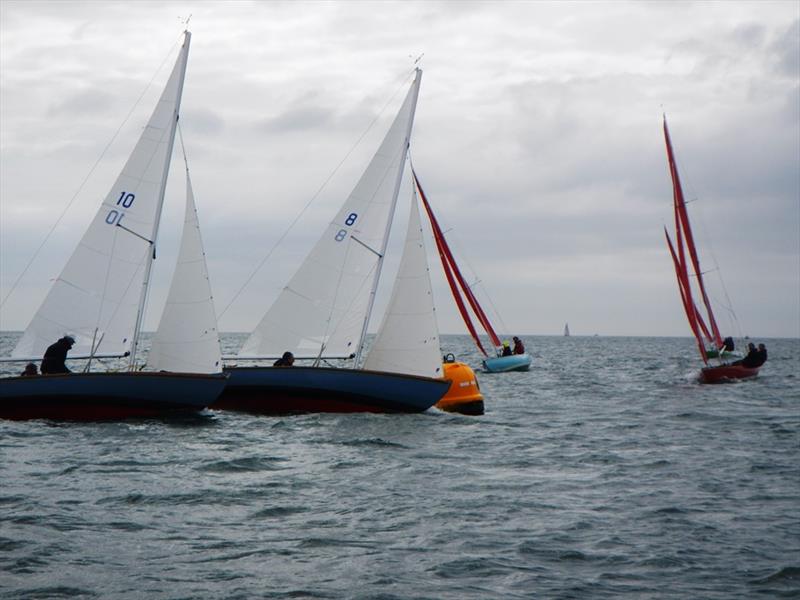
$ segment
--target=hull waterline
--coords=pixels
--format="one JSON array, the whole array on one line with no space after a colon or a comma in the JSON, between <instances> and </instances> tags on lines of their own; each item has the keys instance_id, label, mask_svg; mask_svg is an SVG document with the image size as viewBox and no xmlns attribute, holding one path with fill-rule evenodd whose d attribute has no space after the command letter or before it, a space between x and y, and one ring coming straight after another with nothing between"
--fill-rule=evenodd
<instances>
[{"instance_id":1,"label":"hull waterline","mask_svg":"<svg viewBox=\"0 0 800 600\"><path fill-rule=\"evenodd\" d=\"M706 367L701 370L700 377L701 383L723 383L752 378L757 376L759 371L759 367L753 368L745 367L741 365L719 365L721 366Z\"/></svg>"},{"instance_id":2,"label":"hull waterline","mask_svg":"<svg viewBox=\"0 0 800 600\"><path fill-rule=\"evenodd\" d=\"M0 379L0 418L15 420L44 419L88 421L170 416L198 412L209 406L224 389L226 377L221 374L213 375L157 372L119 373L81 373Z\"/></svg>"},{"instance_id":3,"label":"hull waterline","mask_svg":"<svg viewBox=\"0 0 800 600\"><path fill-rule=\"evenodd\" d=\"M448 380L364 370L306 367L233 367L224 370L230 377L221 396L211 405L212 409L228 410L269 415L312 413L414 413L423 412L433 406L447 391L450 385Z\"/></svg>"},{"instance_id":4,"label":"hull waterline","mask_svg":"<svg viewBox=\"0 0 800 600\"><path fill-rule=\"evenodd\" d=\"M532 360L529 354L525 353L520 355L500 356L501 357L488 358L483 361L483 365L486 371L491 372L525 371L529 370Z\"/></svg>"}]
</instances>

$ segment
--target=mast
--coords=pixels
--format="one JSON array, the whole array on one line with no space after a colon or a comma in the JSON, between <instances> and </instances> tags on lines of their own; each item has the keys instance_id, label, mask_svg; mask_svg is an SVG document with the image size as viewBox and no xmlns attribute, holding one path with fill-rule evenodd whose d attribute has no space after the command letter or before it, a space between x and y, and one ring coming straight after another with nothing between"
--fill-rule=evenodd
<instances>
[{"instance_id":1,"label":"mast","mask_svg":"<svg viewBox=\"0 0 800 600\"><path fill-rule=\"evenodd\" d=\"M129 363L129 369L134 371L136 363L136 354L143 321L149 287L150 274L155 257L157 237L164 200L166 187L176 131L188 58L188 52L191 38L191 34L187 29L184 33L184 43L182 49L183 56L181 61L175 107L169 133L165 161L164 172L159 191L156 214L150 243L152 247L146 258L144 276L131 346L131 355Z\"/></svg>"},{"instance_id":2,"label":"mast","mask_svg":"<svg viewBox=\"0 0 800 600\"><path fill-rule=\"evenodd\" d=\"M362 355L368 326L375 299L392 223L404 169L404 164L408 150L411 132L413 124L422 73L421 69L417 68L413 87L413 98L409 118L406 129L402 163L397 173L392 197L392 201L377 262L376 271L370 293L366 312L359 340L354 359L354 365L357 369Z\"/></svg>"}]
</instances>

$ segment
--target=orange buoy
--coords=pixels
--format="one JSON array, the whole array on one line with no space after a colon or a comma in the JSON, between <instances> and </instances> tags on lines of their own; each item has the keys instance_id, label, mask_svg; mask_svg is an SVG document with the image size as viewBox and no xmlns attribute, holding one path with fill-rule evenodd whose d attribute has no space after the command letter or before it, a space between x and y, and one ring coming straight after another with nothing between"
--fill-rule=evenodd
<instances>
[{"instance_id":1,"label":"orange buoy","mask_svg":"<svg viewBox=\"0 0 800 600\"><path fill-rule=\"evenodd\" d=\"M453 354L448 354L443 364L444 378L452 381L450 388L443 398L439 400L435 406L440 410L470 415L484 415L484 402L475 373L468 365L462 362L456 362Z\"/></svg>"}]
</instances>

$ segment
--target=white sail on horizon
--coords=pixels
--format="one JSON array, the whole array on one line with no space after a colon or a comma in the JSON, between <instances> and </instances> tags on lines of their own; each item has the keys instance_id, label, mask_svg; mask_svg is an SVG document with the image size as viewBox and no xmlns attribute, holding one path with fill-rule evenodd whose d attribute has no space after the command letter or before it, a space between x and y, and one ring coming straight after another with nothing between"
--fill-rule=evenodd
<instances>
[{"instance_id":1,"label":"white sail on horizon","mask_svg":"<svg viewBox=\"0 0 800 600\"><path fill-rule=\"evenodd\" d=\"M431 377L442 377L442 358L428 263L419 213L416 189L412 182L412 196L408 228L404 249L392 292L383 320L364 364L365 369Z\"/></svg>"},{"instance_id":2,"label":"white sail on horizon","mask_svg":"<svg viewBox=\"0 0 800 600\"><path fill-rule=\"evenodd\" d=\"M67 333L75 338L72 355L109 354L123 354L129 350L136 335L152 247L155 242L163 199L163 191L168 173L189 50L190 34L186 31L184 43L157 105L120 174L103 201L93 220L34 316L12 353L13 357L42 356L47 347Z\"/></svg>"},{"instance_id":3,"label":"white sail on horizon","mask_svg":"<svg viewBox=\"0 0 800 600\"><path fill-rule=\"evenodd\" d=\"M221 372L221 349L206 260L190 176L187 168L186 175L186 205L183 231L177 263L164 309L147 358L147 364L150 369L178 372L212 373Z\"/></svg>"},{"instance_id":4,"label":"white sail on horizon","mask_svg":"<svg viewBox=\"0 0 800 600\"><path fill-rule=\"evenodd\" d=\"M287 350L298 356L344 356L357 355L367 321L374 289L394 212L400 180L404 166L419 88L421 70L417 74L396 117L379 148L346 201L317 243L242 347L239 356L279 356Z\"/></svg>"}]
</instances>

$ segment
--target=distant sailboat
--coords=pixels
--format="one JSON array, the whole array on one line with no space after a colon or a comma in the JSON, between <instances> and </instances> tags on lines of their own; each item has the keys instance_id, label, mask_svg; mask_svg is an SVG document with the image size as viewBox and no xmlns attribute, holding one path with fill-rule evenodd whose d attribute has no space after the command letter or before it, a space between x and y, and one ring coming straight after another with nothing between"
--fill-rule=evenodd
<instances>
[{"instance_id":1,"label":"distant sailboat","mask_svg":"<svg viewBox=\"0 0 800 600\"><path fill-rule=\"evenodd\" d=\"M564 327L564 334L563 332L564 337L568 337L570 336L570 332L569 327L567 322Z\"/></svg>"},{"instance_id":2,"label":"distant sailboat","mask_svg":"<svg viewBox=\"0 0 800 600\"><path fill-rule=\"evenodd\" d=\"M528 370L532 361L529 353L516 354L501 356L495 351L496 356L491 356L484 347L479 337L465 304L465 299L496 349L501 348L503 344L471 289L464 279L449 247L415 172L414 179L432 227L434 239L436 243L444 273L461 316L477 348L485 357L483 364L485 369L490 372L523 371Z\"/></svg>"},{"instance_id":3,"label":"distant sailboat","mask_svg":"<svg viewBox=\"0 0 800 600\"><path fill-rule=\"evenodd\" d=\"M47 418L84 420L150 416L201 410L212 402L225 386L223 374L212 375L205 369L176 373L139 371L136 361L140 335L177 124L191 34L187 30L178 59L157 105L124 167L83 237L22 336L12 354L12 361L39 361L49 345L68 333L75 341L70 359L88 358L87 371L93 359L129 357L129 372L90 372L0 379L0 417L14 419ZM184 320L184 314L166 314L163 323L166 328L172 320ZM189 352L187 345L181 343L180 352Z\"/></svg>"},{"instance_id":4,"label":"distant sailboat","mask_svg":"<svg viewBox=\"0 0 800 600\"><path fill-rule=\"evenodd\" d=\"M701 370L700 381L704 383L717 383L730 380L750 378L758 374L760 366L750 367L735 363L712 366L708 365L709 353L708 345L715 356L727 345L721 336L704 283L703 273L701 269L675 158L665 116L663 128L670 172L673 185L673 202L675 226L675 244L665 228L666 239L675 270L682 302L691 329L697 342L699 352L706 366ZM702 317L701 310L695 303L691 286L689 268L690 263L705 310L708 322Z\"/></svg>"}]
</instances>

